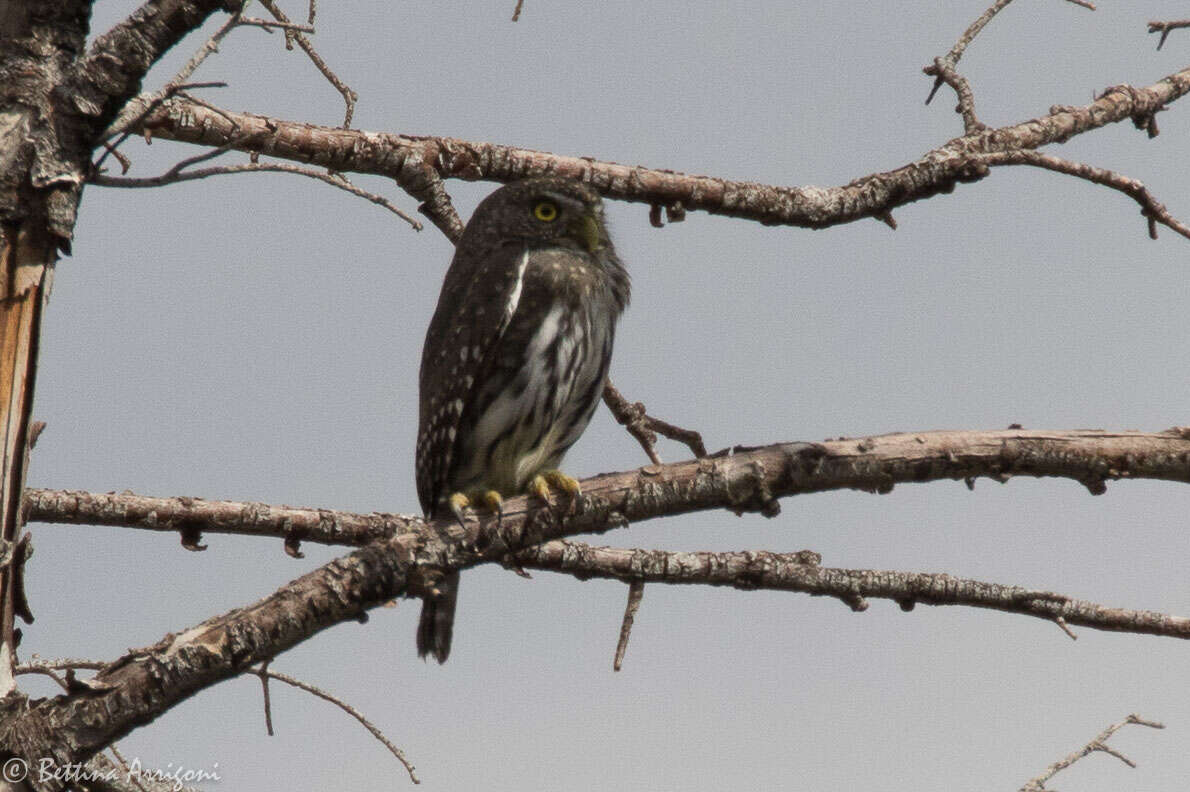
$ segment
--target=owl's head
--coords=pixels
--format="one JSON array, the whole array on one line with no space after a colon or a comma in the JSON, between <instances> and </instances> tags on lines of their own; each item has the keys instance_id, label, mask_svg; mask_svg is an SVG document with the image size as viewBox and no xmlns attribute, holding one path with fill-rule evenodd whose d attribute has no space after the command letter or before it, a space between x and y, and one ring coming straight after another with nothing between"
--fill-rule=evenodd
<instances>
[{"instance_id":1,"label":"owl's head","mask_svg":"<svg viewBox=\"0 0 1190 792\"><path fill-rule=\"evenodd\" d=\"M594 255L610 252L611 244L604 220L602 202L598 194L577 181L554 177L535 177L509 184L495 191L481 202L468 224L468 232L475 231L487 237L489 242L521 241L536 242L579 250Z\"/></svg>"}]
</instances>

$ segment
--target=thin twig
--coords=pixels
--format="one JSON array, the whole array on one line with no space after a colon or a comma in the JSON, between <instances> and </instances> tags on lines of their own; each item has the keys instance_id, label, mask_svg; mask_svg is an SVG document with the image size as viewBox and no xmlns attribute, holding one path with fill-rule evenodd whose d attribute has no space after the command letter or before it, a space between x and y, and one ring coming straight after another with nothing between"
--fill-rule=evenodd
<instances>
[{"instance_id":1,"label":"thin twig","mask_svg":"<svg viewBox=\"0 0 1190 792\"><path fill-rule=\"evenodd\" d=\"M263 705L267 735L271 737L274 736L271 707L271 700L269 684L268 666L271 660L263 662L257 674L262 684L262 691Z\"/></svg>"},{"instance_id":2,"label":"thin twig","mask_svg":"<svg viewBox=\"0 0 1190 792\"><path fill-rule=\"evenodd\" d=\"M1175 29L1190 27L1190 20L1178 20L1174 21L1152 21L1148 22L1148 32L1153 33L1160 32L1159 42L1157 46L1157 51L1161 49L1171 31Z\"/></svg>"},{"instance_id":3,"label":"thin twig","mask_svg":"<svg viewBox=\"0 0 1190 792\"><path fill-rule=\"evenodd\" d=\"M974 107L974 95L967 80L962 76L943 57L935 58L933 65L923 68L923 72L936 78L932 88L925 101L928 106L943 83L950 85L958 97L957 112L963 117L965 134L971 134L985 130L987 126L979 121L976 115Z\"/></svg>"},{"instance_id":4,"label":"thin twig","mask_svg":"<svg viewBox=\"0 0 1190 792\"><path fill-rule=\"evenodd\" d=\"M1017 150L976 155L977 159L989 165L1029 165L1077 177L1122 192L1135 200L1141 206L1141 214L1146 218L1150 237L1156 239L1158 222L1184 237L1190 239L1190 226L1174 218L1164 205L1155 198L1142 182L1122 175L1113 171L1067 160L1030 150Z\"/></svg>"},{"instance_id":5,"label":"thin twig","mask_svg":"<svg viewBox=\"0 0 1190 792\"><path fill-rule=\"evenodd\" d=\"M662 464L661 459L656 450L657 432L666 437L683 443L689 447L696 457L703 457L707 455L700 433L680 427L648 415L642 402L629 403L610 380L605 385L602 398L616 420L636 439L653 464Z\"/></svg>"},{"instance_id":6,"label":"thin twig","mask_svg":"<svg viewBox=\"0 0 1190 792\"><path fill-rule=\"evenodd\" d=\"M245 673L276 680L300 689L335 705L353 717L390 751L405 768L414 784L420 783L413 766L401 750L396 746L374 725L356 709L337 697L318 687L282 673L268 670L267 663L259 669L245 671Z\"/></svg>"},{"instance_id":7,"label":"thin twig","mask_svg":"<svg viewBox=\"0 0 1190 792\"><path fill-rule=\"evenodd\" d=\"M240 23L243 6L238 10L232 13L226 22L205 41L175 75L159 90L151 94L142 94L129 102L119 116L103 134L104 141L117 136L117 140L109 146L107 150L93 166L93 171L98 171L108 154L116 155L118 147L129 138L137 124L164 101L178 93L185 87L193 88L218 86L223 87L225 83L186 84L188 80L203 62L212 54L218 51L219 43ZM134 108L144 106L138 111ZM124 173L129 169L125 165Z\"/></svg>"},{"instance_id":8,"label":"thin twig","mask_svg":"<svg viewBox=\"0 0 1190 792\"><path fill-rule=\"evenodd\" d=\"M1040 774L1027 782L1020 788L1020 792L1043 792L1048 781L1055 775L1081 759L1097 751L1107 753L1119 759L1130 767L1135 768L1136 764L1121 753L1106 745L1106 741L1120 729L1129 724L1141 725L1156 729L1164 729L1164 724L1145 720L1134 714L1130 714L1123 720L1108 727L1083 747L1064 758L1050 765Z\"/></svg>"},{"instance_id":9,"label":"thin twig","mask_svg":"<svg viewBox=\"0 0 1190 792\"><path fill-rule=\"evenodd\" d=\"M523 0L517 0L513 15L511 21L516 23L519 19L520 15L522 11L523 4Z\"/></svg>"},{"instance_id":10,"label":"thin twig","mask_svg":"<svg viewBox=\"0 0 1190 792\"><path fill-rule=\"evenodd\" d=\"M359 95L343 82L326 63L316 51L303 33L293 29L285 29L287 48L292 48L292 43L296 43L301 48L324 77L339 91L343 98L346 106L344 120L342 125L343 129L350 128L355 106ZM273 0L258 0L279 22L289 24L290 20L281 10ZM315 11L312 4L309 11L311 20Z\"/></svg>"},{"instance_id":11,"label":"thin twig","mask_svg":"<svg viewBox=\"0 0 1190 792\"><path fill-rule=\"evenodd\" d=\"M621 670L623 659L625 655L634 621L635 616L639 609L644 590L644 582L640 580L633 580L628 583L628 597L614 657L613 670L617 672Z\"/></svg>"},{"instance_id":12,"label":"thin twig","mask_svg":"<svg viewBox=\"0 0 1190 792\"><path fill-rule=\"evenodd\" d=\"M955 111L962 114L966 135L985 130L986 126L978 121L974 107L974 95L967 80L956 71L957 64L968 46L993 17L1007 6L1013 0L997 0L982 13L963 33L945 56L935 58L932 64L923 68L924 73L936 78L925 103L930 104L941 85L946 84L951 86L956 92L959 101ZM1095 6L1086 0L1066 0L1072 3L1095 11Z\"/></svg>"},{"instance_id":13,"label":"thin twig","mask_svg":"<svg viewBox=\"0 0 1190 792\"><path fill-rule=\"evenodd\" d=\"M273 29L290 30L298 32L314 34L315 30L312 24L301 24L297 23L268 20L252 17L242 17L238 20L237 24L241 26L253 26L262 28L271 33Z\"/></svg>"},{"instance_id":14,"label":"thin twig","mask_svg":"<svg viewBox=\"0 0 1190 792\"><path fill-rule=\"evenodd\" d=\"M102 142L106 152L92 165L92 172L98 172L109 155L115 156L121 164L122 172L126 173L131 165L131 161L119 152L118 148L135 133L136 126L163 102L176 95L183 96L188 100L210 109L215 112L222 112L217 108L187 94L184 90L218 87L226 87L228 83L216 81L212 82L182 83L175 85L171 84L145 100L145 107L137 113L130 115L126 118L121 114L122 121L118 119L106 130ZM119 135L113 144L106 141L113 135ZM137 100L133 100L127 107L133 107Z\"/></svg>"},{"instance_id":15,"label":"thin twig","mask_svg":"<svg viewBox=\"0 0 1190 792\"><path fill-rule=\"evenodd\" d=\"M95 174L89 181L94 184L107 187L134 188L155 187L221 175L258 172L273 172L290 173L313 178L367 200L387 209L408 223L415 230L420 231L423 227L421 222L411 217L386 198L355 186L341 177L298 166L281 163L247 163L184 171L179 168L225 153L219 150L214 150L178 164L161 176L137 178L109 176L105 174Z\"/></svg>"},{"instance_id":16,"label":"thin twig","mask_svg":"<svg viewBox=\"0 0 1190 792\"><path fill-rule=\"evenodd\" d=\"M240 22L242 12L242 8L232 13L226 22L201 45L177 73L167 82L161 91L169 91L172 87L187 82L200 65L212 54L218 51L219 44Z\"/></svg>"},{"instance_id":17,"label":"thin twig","mask_svg":"<svg viewBox=\"0 0 1190 792\"><path fill-rule=\"evenodd\" d=\"M100 670L106 667L107 663L85 659L63 658L47 660L36 658L22 663L16 667L16 673L41 673L47 670L53 671L62 670Z\"/></svg>"}]
</instances>

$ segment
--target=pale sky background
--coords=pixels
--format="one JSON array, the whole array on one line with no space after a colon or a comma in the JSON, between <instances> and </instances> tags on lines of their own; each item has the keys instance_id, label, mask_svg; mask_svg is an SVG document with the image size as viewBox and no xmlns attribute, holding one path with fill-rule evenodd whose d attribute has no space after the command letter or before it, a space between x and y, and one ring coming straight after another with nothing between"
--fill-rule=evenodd
<instances>
[{"instance_id":1,"label":"pale sky background","mask_svg":"<svg viewBox=\"0 0 1190 792\"><path fill-rule=\"evenodd\" d=\"M837 601L792 594L648 586L622 673L610 670L627 588L539 572L531 582L491 566L464 575L452 658L444 667L418 661L412 644L419 602L373 611L369 624L338 626L278 658L272 667L333 691L362 710L415 762L426 790L683 790L734 789L1011 790L1131 711L1167 723L1166 731L1124 730L1112 743L1141 764L1136 771L1100 754L1055 779L1057 789L1182 791L1190 774L1190 648L1178 641L1080 630L1073 642L1051 623L993 612L921 606L908 615L884 600L857 615ZM941 428L1162 428L1187 423L1190 242L1164 230L1154 243L1129 198L1067 177L1017 168L897 211L898 232L872 220L818 232L691 214L685 223L653 230L642 205L609 204L613 235L634 279L633 302L621 325L611 376L624 393L663 418L701 430L709 447ZM378 207L298 176L251 174L138 192L87 188L72 257L60 263L45 329L35 415L49 424L33 456L29 486L236 499L366 511L417 512L412 465L420 346L452 248L432 226L418 235ZM457 136L728 178L789 185L834 185L903 164L962 132L950 91L923 107L931 81L920 72L985 8L985 2L526 2L520 23L509 22L515 2L323 2L316 46L360 98L354 125L367 130ZM938 572L1057 591L1111 605L1190 614L1186 486L1118 481L1100 498L1069 480L902 485L887 497L847 492L787 499L777 520L715 512L642 524L597 540L622 546L820 551L825 565ZM287 558L278 542L209 535L206 553L186 553L175 536L120 529L35 525L28 594L38 622L25 629L23 654L109 659L263 595L346 550L305 545L305 560ZM409 788L403 770L358 724L330 705L278 684L272 692L277 736L266 737L257 679L243 677L205 691L119 744L147 765L218 769L220 790ZM1148 85L1190 62L1190 30L1174 34L1160 53L1145 21L1186 17L1186 3L1106 0L1093 13L1059 0L1020 0L993 21L963 59L982 121L998 126L1045 114L1052 104L1084 104L1109 84ZM341 98L281 36L241 29L194 78L231 83L201 95L220 106L333 126L342 121ZM1126 122L1050 150L1141 179L1183 220L1190 217L1190 99L1158 117L1164 134L1152 142ZM580 477L645 464L637 444L601 409L564 467ZM196 148L130 141L135 175L154 175ZM464 218L496 184L448 184ZM158 87L203 39L192 36L148 80ZM136 4L100 0L94 30L104 31ZM416 203L380 178L355 178L412 211ZM689 455L666 443L667 461Z\"/></svg>"}]
</instances>

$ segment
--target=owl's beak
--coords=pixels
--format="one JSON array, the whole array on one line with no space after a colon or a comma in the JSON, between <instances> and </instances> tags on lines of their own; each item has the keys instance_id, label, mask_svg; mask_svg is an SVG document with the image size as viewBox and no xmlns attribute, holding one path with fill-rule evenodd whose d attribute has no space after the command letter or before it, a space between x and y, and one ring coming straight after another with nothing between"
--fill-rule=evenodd
<instances>
[{"instance_id":1,"label":"owl's beak","mask_svg":"<svg viewBox=\"0 0 1190 792\"><path fill-rule=\"evenodd\" d=\"M590 214L583 214L573 219L570 224L570 229L575 238L582 242L590 253L596 253L601 246L599 227L595 217Z\"/></svg>"}]
</instances>

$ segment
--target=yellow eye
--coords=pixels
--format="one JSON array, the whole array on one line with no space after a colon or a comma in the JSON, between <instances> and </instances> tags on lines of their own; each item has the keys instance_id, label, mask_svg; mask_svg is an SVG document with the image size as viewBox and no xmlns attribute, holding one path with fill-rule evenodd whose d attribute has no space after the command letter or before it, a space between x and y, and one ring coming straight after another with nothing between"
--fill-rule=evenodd
<instances>
[{"instance_id":1,"label":"yellow eye","mask_svg":"<svg viewBox=\"0 0 1190 792\"><path fill-rule=\"evenodd\" d=\"M554 203L547 201L541 201L536 204L533 209L533 214L536 219L545 222L552 222L558 217L558 208Z\"/></svg>"}]
</instances>

